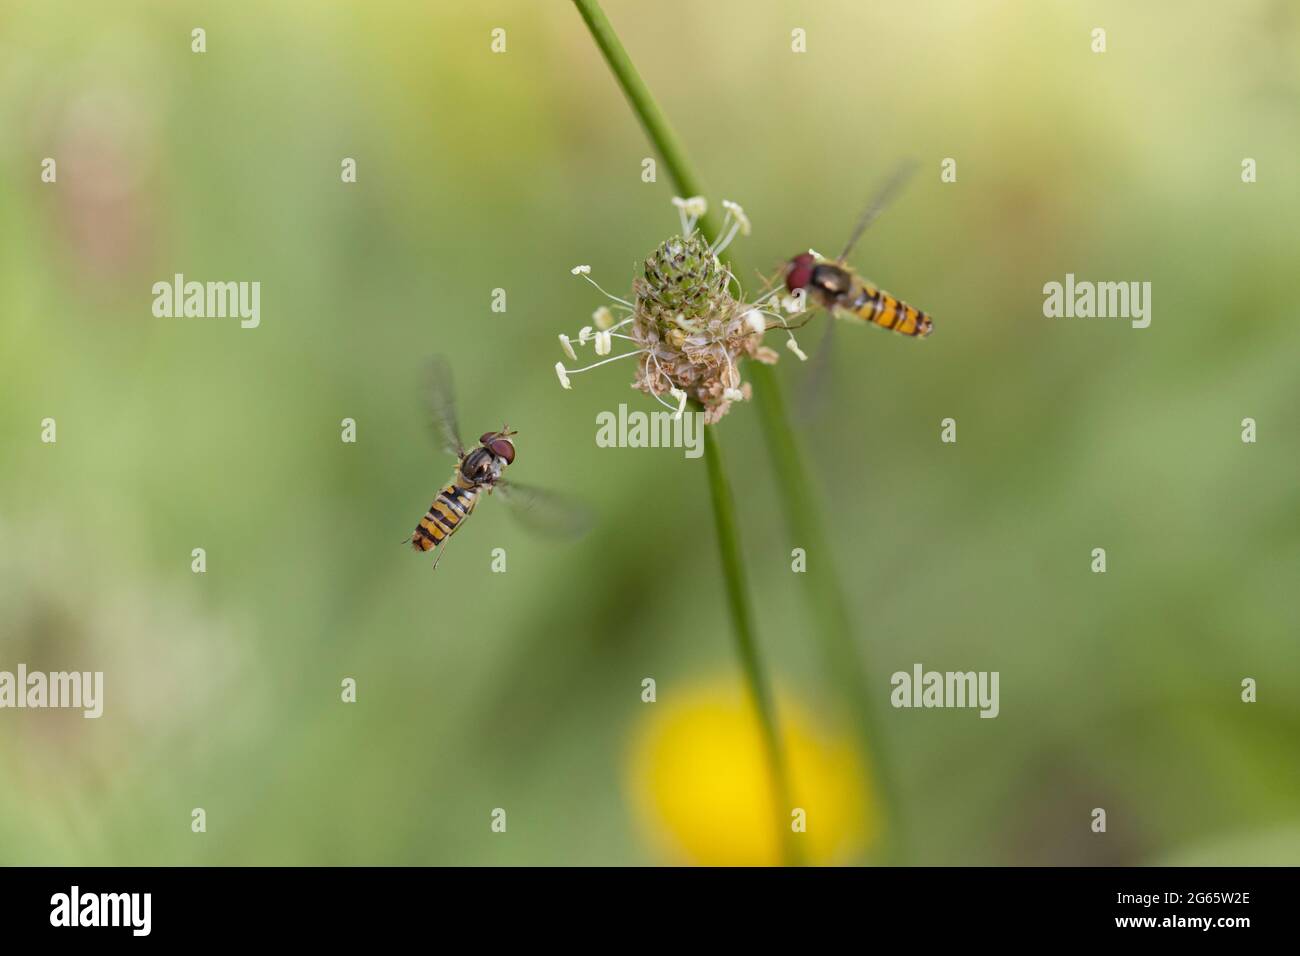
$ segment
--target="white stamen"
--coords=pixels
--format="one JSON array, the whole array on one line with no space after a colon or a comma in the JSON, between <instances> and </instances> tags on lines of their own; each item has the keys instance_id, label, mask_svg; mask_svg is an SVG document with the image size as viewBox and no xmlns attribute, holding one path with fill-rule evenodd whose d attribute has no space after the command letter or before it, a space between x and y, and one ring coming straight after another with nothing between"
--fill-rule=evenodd
<instances>
[{"instance_id":1,"label":"white stamen","mask_svg":"<svg viewBox=\"0 0 1300 956\"><path fill-rule=\"evenodd\" d=\"M738 301L743 299L743 289L739 280L729 269L727 272L728 280L727 284L729 289L733 282L736 290L735 295Z\"/></svg>"},{"instance_id":2,"label":"white stamen","mask_svg":"<svg viewBox=\"0 0 1300 956\"><path fill-rule=\"evenodd\" d=\"M664 372L659 363L658 358L654 351L648 351L648 356L650 363L654 365L657 375L664 378L669 382L670 392L676 392L677 390L671 386L671 381ZM671 411L675 411L674 406L663 398L662 395L654 391L652 386L649 392L655 401L667 408Z\"/></svg>"},{"instance_id":3,"label":"white stamen","mask_svg":"<svg viewBox=\"0 0 1300 956\"><path fill-rule=\"evenodd\" d=\"M563 350L570 359L576 360L577 356L571 344L568 336L564 334L559 334L558 337Z\"/></svg>"},{"instance_id":4,"label":"white stamen","mask_svg":"<svg viewBox=\"0 0 1300 956\"><path fill-rule=\"evenodd\" d=\"M741 206L737 203L724 199L722 202L722 207L736 219L741 234L747 236L751 233L751 223Z\"/></svg>"},{"instance_id":5,"label":"white stamen","mask_svg":"<svg viewBox=\"0 0 1300 956\"><path fill-rule=\"evenodd\" d=\"M608 355L612 348L612 334L608 331L602 331L595 334L595 350L597 355Z\"/></svg>"},{"instance_id":6,"label":"white stamen","mask_svg":"<svg viewBox=\"0 0 1300 956\"><path fill-rule=\"evenodd\" d=\"M743 400L743 393L738 392L741 382L741 378L731 356L720 342L719 349L727 366L726 370L722 375L721 381L724 386L724 398L731 392L735 392L739 397L728 398L732 401Z\"/></svg>"},{"instance_id":7,"label":"white stamen","mask_svg":"<svg viewBox=\"0 0 1300 956\"><path fill-rule=\"evenodd\" d=\"M585 346L593 331L591 326L584 326L580 329L579 336L579 344Z\"/></svg>"},{"instance_id":8,"label":"white stamen","mask_svg":"<svg viewBox=\"0 0 1300 956\"><path fill-rule=\"evenodd\" d=\"M612 313L608 307L602 306L594 312L592 317L597 329L604 330L610 328L613 323L613 317Z\"/></svg>"},{"instance_id":9,"label":"white stamen","mask_svg":"<svg viewBox=\"0 0 1300 956\"><path fill-rule=\"evenodd\" d=\"M672 200L673 205L678 209L682 230L683 237L689 237L694 231L697 220L707 213L707 200L701 196L696 196L685 198L674 196Z\"/></svg>"},{"instance_id":10,"label":"white stamen","mask_svg":"<svg viewBox=\"0 0 1300 956\"><path fill-rule=\"evenodd\" d=\"M800 348L796 340L791 336L786 343L786 347L798 357L802 361L807 361L807 356Z\"/></svg>"},{"instance_id":11,"label":"white stamen","mask_svg":"<svg viewBox=\"0 0 1300 956\"><path fill-rule=\"evenodd\" d=\"M724 400L735 402L744 400L744 394L738 388L728 388L724 390L723 395Z\"/></svg>"},{"instance_id":12,"label":"white stamen","mask_svg":"<svg viewBox=\"0 0 1300 956\"><path fill-rule=\"evenodd\" d=\"M766 331L766 323L761 313L756 309L749 309L744 316L744 321L751 331L760 335Z\"/></svg>"},{"instance_id":13,"label":"white stamen","mask_svg":"<svg viewBox=\"0 0 1300 956\"><path fill-rule=\"evenodd\" d=\"M686 201L683 197L674 196L671 201L678 211L680 229L683 237L687 236L691 233L693 222L686 212Z\"/></svg>"},{"instance_id":14,"label":"white stamen","mask_svg":"<svg viewBox=\"0 0 1300 956\"><path fill-rule=\"evenodd\" d=\"M713 250L715 254L720 254L729 246L737 234L749 235L751 231L751 224L742 207L737 203L723 199L722 204L727 213L724 219L724 229L730 222L730 228L716 245Z\"/></svg>"},{"instance_id":15,"label":"white stamen","mask_svg":"<svg viewBox=\"0 0 1300 956\"><path fill-rule=\"evenodd\" d=\"M685 198L674 196L672 200L673 205L689 216L697 218L707 214L707 200L702 196L694 196Z\"/></svg>"},{"instance_id":16,"label":"white stamen","mask_svg":"<svg viewBox=\"0 0 1300 956\"><path fill-rule=\"evenodd\" d=\"M631 311L635 309L632 303L610 293L593 280L588 273L590 272L590 266L580 266L573 269L573 274L580 275L590 284L608 298L623 307Z\"/></svg>"},{"instance_id":17,"label":"white stamen","mask_svg":"<svg viewBox=\"0 0 1300 956\"><path fill-rule=\"evenodd\" d=\"M640 349L610 357L579 369L567 370L575 374L587 371L620 359L640 355L645 353L646 349Z\"/></svg>"},{"instance_id":18,"label":"white stamen","mask_svg":"<svg viewBox=\"0 0 1300 956\"><path fill-rule=\"evenodd\" d=\"M654 366L656 371L656 375L667 381L671 391L672 385L672 380L664 371L659 361L658 355L655 351L651 350L648 354L650 361Z\"/></svg>"},{"instance_id":19,"label":"white stamen","mask_svg":"<svg viewBox=\"0 0 1300 956\"><path fill-rule=\"evenodd\" d=\"M571 274L576 275L586 275L591 273L591 265L577 265L571 270Z\"/></svg>"},{"instance_id":20,"label":"white stamen","mask_svg":"<svg viewBox=\"0 0 1300 956\"><path fill-rule=\"evenodd\" d=\"M678 403L674 417L676 419L680 419L684 411L688 396L685 391L675 387L670 389L670 393Z\"/></svg>"},{"instance_id":21,"label":"white stamen","mask_svg":"<svg viewBox=\"0 0 1300 956\"><path fill-rule=\"evenodd\" d=\"M557 362L555 366L556 373L562 387L567 390L571 389L571 384L562 362Z\"/></svg>"},{"instance_id":22,"label":"white stamen","mask_svg":"<svg viewBox=\"0 0 1300 956\"><path fill-rule=\"evenodd\" d=\"M675 412L675 407L669 402L664 399L661 395L653 394L652 396L656 402L673 412Z\"/></svg>"},{"instance_id":23,"label":"white stamen","mask_svg":"<svg viewBox=\"0 0 1300 956\"><path fill-rule=\"evenodd\" d=\"M740 229L739 223L734 223L721 240L712 250L715 256L723 252L731 243Z\"/></svg>"}]
</instances>

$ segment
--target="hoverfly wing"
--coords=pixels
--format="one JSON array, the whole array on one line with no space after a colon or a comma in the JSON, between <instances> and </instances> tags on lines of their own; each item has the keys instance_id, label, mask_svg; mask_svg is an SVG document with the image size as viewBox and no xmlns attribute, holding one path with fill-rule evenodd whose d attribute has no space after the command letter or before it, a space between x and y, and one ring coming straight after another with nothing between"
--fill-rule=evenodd
<instances>
[{"instance_id":1,"label":"hoverfly wing","mask_svg":"<svg viewBox=\"0 0 1300 956\"><path fill-rule=\"evenodd\" d=\"M544 537L576 539L586 533L594 523L594 513L587 505L566 495L508 481L500 480L494 488L508 503L512 514L517 521L528 530Z\"/></svg>"},{"instance_id":2,"label":"hoverfly wing","mask_svg":"<svg viewBox=\"0 0 1300 956\"><path fill-rule=\"evenodd\" d=\"M838 323L834 316L828 316L826 323L826 331L818 344L799 385L795 401L795 412L802 422L811 422L819 420L828 400L835 391L834 378L834 330Z\"/></svg>"},{"instance_id":3,"label":"hoverfly wing","mask_svg":"<svg viewBox=\"0 0 1300 956\"><path fill-rule=\"evenodd\" d=\"M843 264L858 241L866 230L877 217L888 208L899 192L920 165L914 160L907 160L899 165L892 174L866 204L843 251L836 261Z\"/></svg>"},{"instance_id":4,"label":"hoverfly wing","mask_svg":"<svg viewBox=\"0 0 1300 956\"><path fill-rule=\"evenodd\" d=\"M442 356L434 356L426 365L426 394L429 407L431 427L436 441L448 452L459 457L465 453L458 426L454 382L449 364Z\"/></svg>"}]
</instances>

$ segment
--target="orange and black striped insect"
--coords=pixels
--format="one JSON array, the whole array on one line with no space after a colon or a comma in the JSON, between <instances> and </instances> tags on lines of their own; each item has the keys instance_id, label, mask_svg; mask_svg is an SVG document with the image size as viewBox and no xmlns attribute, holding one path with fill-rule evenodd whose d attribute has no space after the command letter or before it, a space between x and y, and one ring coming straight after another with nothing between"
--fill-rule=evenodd
<instances>
[{"instance_id":1,"label":"orange and black striped insect","mask_svg":"<svg viewBox=\"0 0 1300 956\"><path fill-rule=\"evenodd\" d=\"M457 457L457 463L451 478L439 492L409 538L411 548L423 552L437 549L434 565L435 570L448 542L474 511L480 496L499 491L525 526L545 534L570 535L581 533L589 522L585 509L577 503L550 493L505 481L502 474L516 459L514 438L517 433L507 427L481 435L477 447L467 451L461 441L456 412L455 394L450 370L444 360L437 358L429 363L428 379L430 408L434 430L444 449Z\"/></svg>"},{"instance_id":2,"label":"orange and black striped insect","mask_svg":"<svg viewBox=\"0 0 1300 956\"><path fill-rule=\"evenodd\" d=\"M796 296L803 295L835 317L854 317L899 333L916 337L928 336L934 327L930 316L866 281L846 264L847 257L872 221L885 209L914 167L907 165L899 169L865 208L849 240L839 258L830 260L808 251L792 258L785 266L784 277L787 290Z\"/></svg>"}]
</instances>

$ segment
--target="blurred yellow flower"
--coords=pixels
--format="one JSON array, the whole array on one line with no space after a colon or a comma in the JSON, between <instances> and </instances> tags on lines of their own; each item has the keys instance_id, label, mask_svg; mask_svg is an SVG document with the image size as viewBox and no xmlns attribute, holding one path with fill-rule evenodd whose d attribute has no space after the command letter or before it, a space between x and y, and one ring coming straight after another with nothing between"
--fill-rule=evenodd
<instances>
[{"instance_id":1,"label":"blurred yellow flower","mask_svg":"<svg viewBox=\"0 0 1300 956\"><path fill-rule=\"evenodd\" d=\"M756 713L738 683L728 681L697 687L647 706L646 722L638 729L631 750L629 781L632 801L653 844L672 862L725 866L780 865L781 856L774 801ZM794 702L783 696L778 705L790 775L794 806L781 815L788 822L795 807L805 811L806 831L795 835L804 861L811 864L852 864L875 838L880 823L860 759L848 735L833 735L817 724Z\"/></svg>"}]
</instances>

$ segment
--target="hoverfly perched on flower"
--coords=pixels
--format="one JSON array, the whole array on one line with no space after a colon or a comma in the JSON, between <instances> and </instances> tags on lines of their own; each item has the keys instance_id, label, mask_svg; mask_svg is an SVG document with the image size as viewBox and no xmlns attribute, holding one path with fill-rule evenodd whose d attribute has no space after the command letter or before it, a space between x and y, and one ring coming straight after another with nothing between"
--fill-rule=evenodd
<instances>
[{"instance_id":1,"label":"hoverfly perched on flower","mask_svg":"<svg viewBox=\"0 0 1300 956\"><path fill-rule=\"evenodd\" d=\"M434 565L435 570L449 539L473 512L481 494L498 492L510 503L515 514L526 527L544 534L570 536L581 534L590 523L589 514L583 506L564 497L504 480L502 474L516 459L515 432L507 426L481 435L477 446L467 451L460 437L452 376L445 359L433 358L428 365L429 405L435 434L444 449L457 457L456 467L450 480L439 492L409 538L410 547L421 552L437 549Z\"/></svg>"},{"instance_id":2,"label":"hoverfly perched on flower","mask_svg":"<svg viewBox=\"0 0 1300 956\"><path fill-rule=\"evenodd\" d=\"M847 257L872 221L884 210L915 167L907 163L898 170L865 208L845 248L837 259L831 260L809 251L795 256L784 267L785 287L793 295L809 299L835 317L852 316L908 336L923 337L930 335L933 325L930 316L869 283L846 264Z\"/></svg>"}]
</instances>

